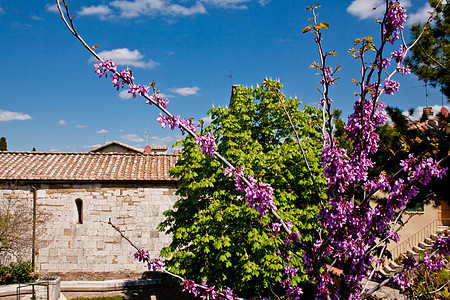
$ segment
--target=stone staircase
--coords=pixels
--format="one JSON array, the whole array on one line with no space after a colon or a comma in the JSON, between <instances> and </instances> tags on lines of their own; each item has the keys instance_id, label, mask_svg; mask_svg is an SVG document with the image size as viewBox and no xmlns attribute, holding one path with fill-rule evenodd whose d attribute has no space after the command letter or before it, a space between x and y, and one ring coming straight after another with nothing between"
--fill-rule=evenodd
<instances>
[{"instance_id":1,"label":"stone staircase","mask_svg":"<svg viewBox=\"0 0 450 300\"><path fill-rule=\"evenodd\" d=\"M431 236L422 241L417 245L412 247L412 249L407 250L405 254L412 256L415 260L419 260L420 258L420 254L429 249L431 249L433 244L436 239L437 241L438 235L436 234L431 234ZM393 260L386 266L379 271L382 276L387 277L391 277L397 272L401 271L403 267L401 263L398 263Z\"/></svg>"}]
</instances>

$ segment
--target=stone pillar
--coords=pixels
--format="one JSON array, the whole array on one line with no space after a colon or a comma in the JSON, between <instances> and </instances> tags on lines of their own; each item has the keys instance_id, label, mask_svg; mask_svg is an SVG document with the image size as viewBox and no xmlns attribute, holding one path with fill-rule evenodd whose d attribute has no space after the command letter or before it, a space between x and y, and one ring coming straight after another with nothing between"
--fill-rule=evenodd
<instances>
[{"instance_id":1,"label":"stone pillar","mask_svg":"<svg viewBox=\"0 0 450 300\"><path fill-rule=\"evenodd\" d=\"M37 280L34 285L35 292L36 298L38 300L58 300L60 297L61 288L60 285L60 277L42 277Z\"/></svg>"}]
</instances>

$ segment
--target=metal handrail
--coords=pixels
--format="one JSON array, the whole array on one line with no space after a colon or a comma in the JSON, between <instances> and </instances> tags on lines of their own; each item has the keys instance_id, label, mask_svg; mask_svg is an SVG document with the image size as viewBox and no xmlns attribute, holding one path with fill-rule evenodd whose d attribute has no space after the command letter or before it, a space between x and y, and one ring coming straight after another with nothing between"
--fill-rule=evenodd
<instances>
[{"instance_id":1,"label":"metal handrail","mask_svg":"<svg viewBox=\"0 0 450 300\"><path fill-rule=\"evenodd\" d=\"M402 254L411 249L415 246L419 245L419 243L425 241L425 239L429 237L434 233L438 230L437 229L438 219L435 219L430 223L425 226L419 231L417 232L406 240L399 244L394 248L390 250L393 260L397 258Z\"/></svg>"}]
</instances>

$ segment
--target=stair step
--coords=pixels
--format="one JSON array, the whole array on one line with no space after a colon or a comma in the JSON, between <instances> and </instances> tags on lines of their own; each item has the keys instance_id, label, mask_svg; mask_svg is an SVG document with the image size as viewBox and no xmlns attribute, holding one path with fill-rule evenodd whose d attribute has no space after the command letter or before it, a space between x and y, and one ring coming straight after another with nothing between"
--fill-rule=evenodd
<instances>
[{"instance_id":1,"label":"stair step","mask_svg":"<svg viewBox=\"0 0 450 300\"><path fill-rule=\"evenodd\" d=\"M428 238L426 238L424 242L430 245L434 244L434 240L430 237Z\"/></svg>"},{"instance_id":2,"label":"stair step","mask_svg":"<svg viewBox=\"0 0 450 300\"><path fill-rule=\"evenodd\" d=\"M407 254L415 258L420 256L419 255L419 254L413 251L413 250L409 250L408 249Z\"/></svg>"},{"instance_id":3,"label":"stair step","mask_svg":"<svg viewBox=\"0 0 450 300\"><path fill-rule=\"evenodd\" d=\"M402 265L397 263L393 261L392 260L388 266L391 267L389 268L396 270L394 271L398 271L402 269Z\"/></svg>"},{"instance_id":4,"label":"stair step","mask_svg":"<svg viewBox=\"0 0 450 300\"><path fill-rule=\"evenodd\" d=\"M378 271L385 277L392 277L393 274L384 270L383 268L382 270Z\"/></svg>"},{"instance_id":5,"label":"stair step","mask_svg":"<svg viewBox=\"0 0 450 300\"><path fill-rule=\"evenodd\" d=\"M418 246L414 246L413 248L414 252L418 253L423 252L426 250Z\"/></svg>"},{"instance_id":6,"label":"stair step","mask_svg":"<svg viewBox=\"0 0 450 300\"><path fill-rule=\"evenodd\" d=\"M431 249L432 247L432 243L420 242L419 245L420 248L425 249Z\"/></svg>"},{"instance_id":7,"label":"stair step","mask_svg":"<svg viewBox=\"0 0 450 300\"><path fill-rule=\"evenodd\" d=\"M438 235L436 234L432 234L431 237L432 240L435 241L438 239Z\"/></svg>"}]
</instances>

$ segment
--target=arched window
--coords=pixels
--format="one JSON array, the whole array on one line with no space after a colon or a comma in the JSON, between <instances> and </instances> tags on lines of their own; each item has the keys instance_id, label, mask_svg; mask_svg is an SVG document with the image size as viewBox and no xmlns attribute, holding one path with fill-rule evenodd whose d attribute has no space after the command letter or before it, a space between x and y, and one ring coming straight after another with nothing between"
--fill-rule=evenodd
<instances>
[{"instance_id":1,"label":"arched window","mask_svg":"<svg viewBox=\"0 0 450 300\"><path fill-rule=\"evenodd\" d=\"M83 201L80 199L76 199L75 201L77 209L78 217L78 224L83 224Z\"/></svg>"}]
</instances>

